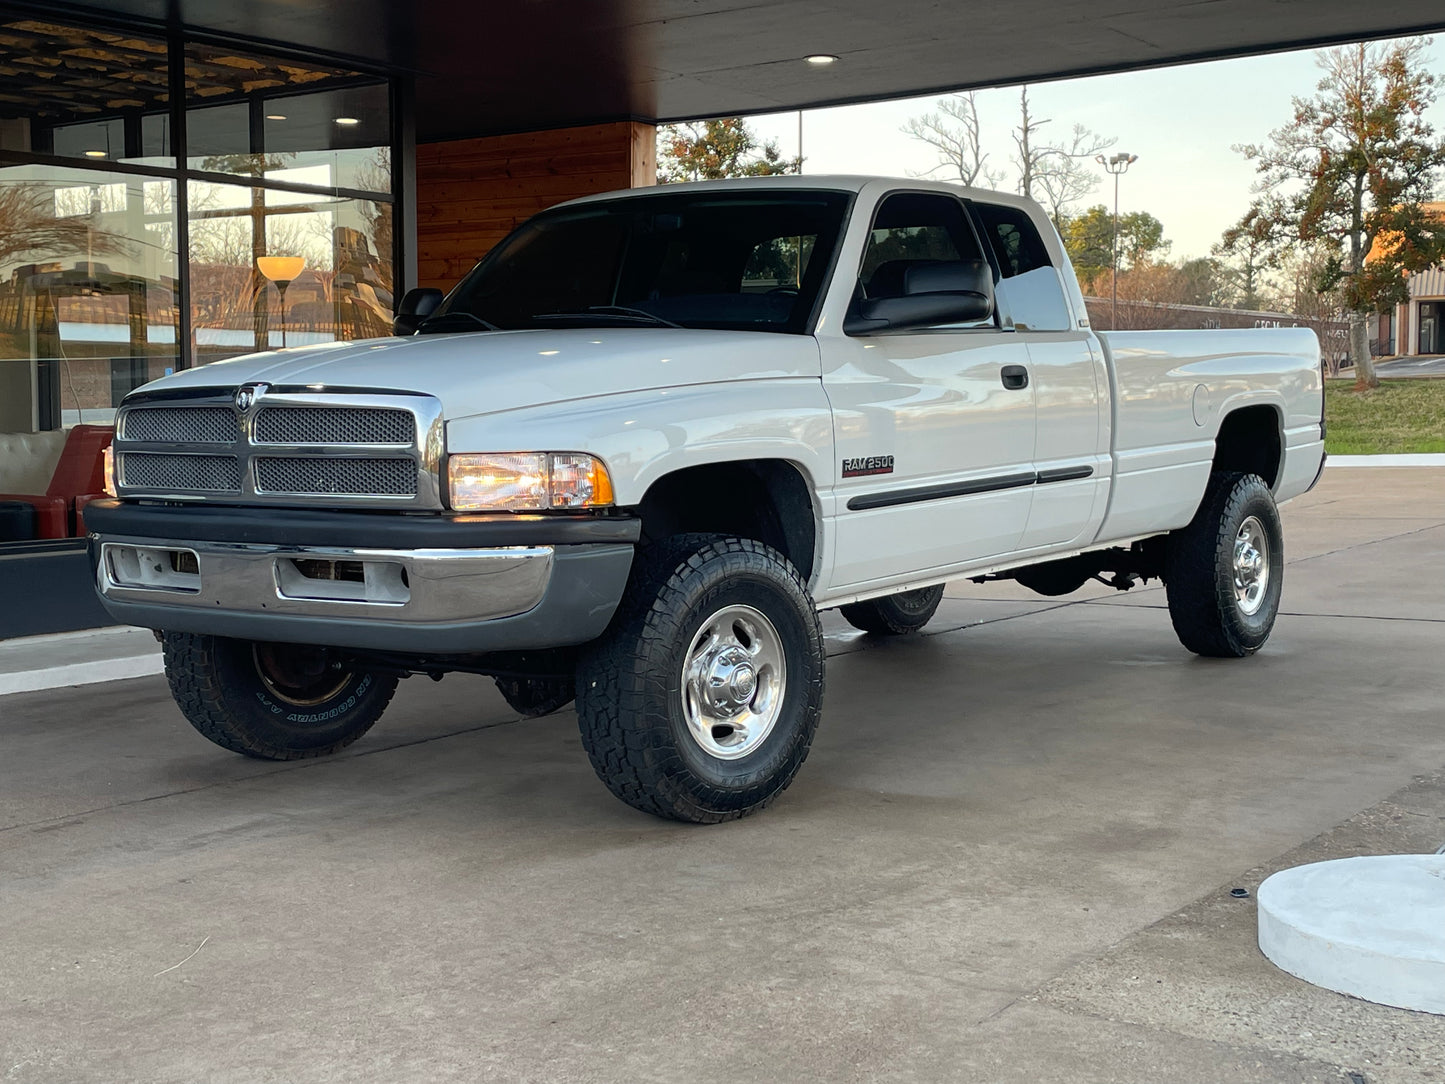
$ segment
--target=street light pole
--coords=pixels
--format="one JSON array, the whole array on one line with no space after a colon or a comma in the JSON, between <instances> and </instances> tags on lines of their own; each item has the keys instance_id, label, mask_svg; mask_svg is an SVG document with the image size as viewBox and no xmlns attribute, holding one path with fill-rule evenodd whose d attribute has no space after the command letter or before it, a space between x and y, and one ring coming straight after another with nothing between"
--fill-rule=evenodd
<instances>
[{"instance_id":1,"label":"street light pole","mask_svg":"<svg viewBox=\"0 0 1445 1084\"><path fill-rule=\"evenodd\" d=\"M1112 294L1111 305L1111 330L1117 330L1117 276L1119 256L1118 245L1119 205L1119 177L1138 159L1137 155L1120 152L1110 156L1096 155L1094 159L1114 177L1113 237L1111 263Z\"/></svg>"}]
</instances>

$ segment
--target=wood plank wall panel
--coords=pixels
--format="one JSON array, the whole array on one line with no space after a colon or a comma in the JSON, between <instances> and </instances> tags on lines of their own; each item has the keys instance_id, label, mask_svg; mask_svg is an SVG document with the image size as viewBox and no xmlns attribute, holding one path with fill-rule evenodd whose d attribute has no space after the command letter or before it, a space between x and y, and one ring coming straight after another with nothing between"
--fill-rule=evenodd
<instances>
[{"instance_id":1,"label":"wood plank wall panel","mask_svg":"<svg viewBox=\"0 0 1445 1084\"><path fill-rule=\"evenodd\" d=\"M655 128L631 121L608 124L417 145L416 167L418 285L448 289L519 222L552 205L583 195L656 183Z\"/></svg>"}]
</instances>

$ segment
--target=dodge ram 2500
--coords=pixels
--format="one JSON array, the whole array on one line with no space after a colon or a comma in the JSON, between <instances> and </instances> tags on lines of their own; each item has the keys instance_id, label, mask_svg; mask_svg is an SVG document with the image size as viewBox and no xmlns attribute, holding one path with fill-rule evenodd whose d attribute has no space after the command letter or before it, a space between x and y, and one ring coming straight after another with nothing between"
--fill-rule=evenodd
<instances>
[{"instance_id":1,"label":"dodge ram 2500","mask_svg":"<svg viewBox=\"0 0 1445 1084\"><path fill-rule=\"evenodd\" d=\"M785 790L806 757L820 717L825 661L818 611L833 608L869 634L908 634L929 621L950 578L1011 579L1047 595L1067 594L1097 576L1121 587L1160 578L1178 639L1199 655L1247 656L1265 644L1278 610L1284 567L1278 503L1311 489L1324 464L1319 344L1308 329L1093 332L1070 263L1045 213L1018 197L913 180L796 177L668 186L580 199L523 223L450 292L414 290L401 301L394 337L259 353L177 373L129 394L117 415L112 497L87 507L97 588L115 619L158 630L176 703L201 734L235 752L280 760L332 753L375 724L402 676L466 671L491 675L516 710L539 715L575 701L584 744L600 778L623 801L656 815L709 823L756 811Z\"/></svg>"}]
</instances>

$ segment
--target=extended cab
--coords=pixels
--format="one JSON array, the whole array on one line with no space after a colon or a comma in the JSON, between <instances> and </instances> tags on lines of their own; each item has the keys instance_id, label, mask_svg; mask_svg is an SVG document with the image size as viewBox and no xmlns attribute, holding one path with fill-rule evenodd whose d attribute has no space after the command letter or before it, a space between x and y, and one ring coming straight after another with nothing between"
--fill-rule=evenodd
<instances>
[{"instance_id":1,"label":"extended cab","mask_svg":"<svg viewBox=\"0 0 1445 1084\"><path fill-rule=\"evenodd\" d=\"M819 718L825 660L817 612L832 607L872 634L910 633L930 620L949 578L1010 578L1047 595L1066 594L1098 576L1120 587L1160 577L1178 638L1200 655L1247 656L1266 642L1278 608L1284 565L1277 503L1309 490L1324 464L1319 344L1308 329L1094 333L1060 238L1037 205L1017 197L918 181L794 176L637 190L565 203L520 226L447 295L415 290L402 301L395 338L260 353L175 374L130 394L118 414L111 498L86 508L99 594L116 619L162 631L168 679L184 715L213 742L251 756L284 759L331 753L377 721L401 676L462 670L492 675L517 710L540 715L576 699L582 737L599 776L623 801L658 815L707 823L763 807L788 785L806 756Z\"/></svg>"}]
</instances>

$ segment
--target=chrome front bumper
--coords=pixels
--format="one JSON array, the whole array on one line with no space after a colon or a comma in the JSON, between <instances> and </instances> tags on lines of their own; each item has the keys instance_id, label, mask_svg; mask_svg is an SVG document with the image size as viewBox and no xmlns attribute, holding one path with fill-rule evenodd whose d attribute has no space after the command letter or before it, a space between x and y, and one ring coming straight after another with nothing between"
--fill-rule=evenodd
<instances>
[{"instance_id":1,"label":"chrome front bumper","mask_svg":"<svg viewBox=\"0 0 1445 1084\"><path fill-rule=\"evenodd\" d=\"M552 574L554 551L552 546L406 550L284 546L160 540L152 538L106 537L100 542L96 583L103 600L122 603L146 603L204 611L356 619L423 625L504 618L524 613L542 601Z\"/></svg>"}]
</instances>

